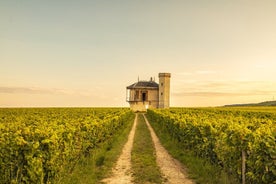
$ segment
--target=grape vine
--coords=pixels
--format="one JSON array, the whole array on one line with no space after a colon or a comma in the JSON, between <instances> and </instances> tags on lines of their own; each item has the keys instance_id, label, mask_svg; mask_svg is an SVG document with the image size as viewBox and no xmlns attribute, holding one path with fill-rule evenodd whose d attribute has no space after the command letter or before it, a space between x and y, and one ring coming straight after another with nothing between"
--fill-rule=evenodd
<instances>
[{"instance_id":1,"label":"grape vine","mask_svg":"<svg viewBox=\"0 0 276 184\"><path fill-rule=\"evenodd\" d=\"M147 114L151 123L159 123L164 131L168 131L171 136L176 140L180 142L184 149L193 151L197 156L209 159L213 163L222 167L227 171L242 180L242 152L244 152L246 157L245 164L246 168L245 173L245 178L247 183L269 184L276 183L276 144L275 140L276 134L276 114L275 109L269 111L261 110L261 112L254 109L247 108L243 109L225 108L176 108L165 110L149 110Z\"/></svg>"},{"instance_id":2,"label":"grape vine","mask_svg":"<svg viewBox=\"0 0 276 184\"><path fill-rule=\"evenodd\" d=\"M70 172L80 157L89 154L89 151L108 139L127 122L126 119L130 117L132 113L130 110L122 108L20 108L16 109L0 109L0 183L55 183L55 180L61 177L66 173Z\"/></svg>"}]
</instances>

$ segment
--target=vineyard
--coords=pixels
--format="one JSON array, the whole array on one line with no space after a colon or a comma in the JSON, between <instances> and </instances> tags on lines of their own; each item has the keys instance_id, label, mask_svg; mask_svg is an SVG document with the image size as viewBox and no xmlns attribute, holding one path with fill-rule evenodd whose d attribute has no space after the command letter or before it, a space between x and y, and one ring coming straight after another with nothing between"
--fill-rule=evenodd
<instances>
[{"instance_id":1,"label":"vineyard","mask_svg":"<svg viewBox=\"0 0 276 184\"><path fill-rule=\"evenodd\" d=\"M16 109L0 109L0 183L55 183L61 178L72 170L80 158L88 154L91 150L95 148L112 137L115 132L122 128L129 118L133 117L133 113L130 110L122 108L20 108Z\"/></svg>"},{"instance_id":2,"label":"vineyard","mask_svg":"<svg viewBox=\"0 0 276 184\"><path fill-rule=\"evenodd\" d=\"M0 109L0 183L58 183L73 170L80 159L89 155L92 151L108 141L121 129L134 118L134 114L128 108L13 108ZM213 164L222 169L239 180L239 183L268 184L276 183L276 109L271 107L260 107L250 108L240 107L238 108L177 108L148 110L146 115L153 127L167 134L180 145L179 149L186 150L199 157L206 159Z\"/></svg>"},{"instance_id":3,"label":"vineyard","mask_svg":"<svg viewBox=\"0 0 276 184\"><path fill-rule=\"evenodd\" d=\"M168 132L174 140L178 141L181 145L183 149L189 150L199 157L206 158L212 163L221 167L230 174L235 176L242 183L254 183L259 184L263 183L268 184L276 183L276 144L275 140L276 134L276 108L173 108L166 110L148 110L147 116L152 124L156 124L156 126L164 132Z\"/></svg>"}]
</instances>

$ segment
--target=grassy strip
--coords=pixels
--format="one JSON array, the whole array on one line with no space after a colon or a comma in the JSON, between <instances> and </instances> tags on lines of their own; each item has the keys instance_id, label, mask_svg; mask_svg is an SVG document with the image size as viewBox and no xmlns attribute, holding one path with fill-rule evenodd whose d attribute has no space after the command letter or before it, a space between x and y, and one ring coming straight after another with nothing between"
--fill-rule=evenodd
<instances>
[{"instance_id":1,"label":"grassy strip","mask_svg":"<svg viewBox=\"0 0 276 184\"><path fill-rule=\"evenodd\" d=\"M102 179L111 174L112 168L119 156L121 152L123 147L126 142L134 121L134 114L132 114L127 121L129 121L125 125L125 127L123 127L107 142L102 144L99 148L93 149L87 157L82 157L72 173L61 181L58 183L67 184L78 184L83 183L88 184L101 183Z\"/></svg>"},{"instance_id":2,"label":"grassy strip","mask_svg":"<svg viewBox=\"0 0 276 184\"><path fill-rule=\"evenodd\" d=\"M188 172L189 178L193 179L198 184L236 184L240 182L236 181L235 181L234 177L232 177L226 174L221 168L214 165L207 161L202 158L196 157L192 152L182 149L181 148L181 144L177 141L173 140L168 132L162 128L158 122L155 122L149 118L148 118L153 128L160 140L163 146L167 149L170 154L188 168L187 170Z\"/></svg>"},{"instance_id":3,"label":"grassy strip","mask_svg":"<svg viewBox=\"0 0 276 184\"><path fill-rule=\"evenodd\" d=\"M136 131L134 139L133 147L132 152L132 167L134 179L134 183L138 184L147 183L162 183L162 176L159 167L157 166L154 146L152 141L151 136L144 119L142 115L140 114L139 113Z\"/></svg>"}]
</instances>

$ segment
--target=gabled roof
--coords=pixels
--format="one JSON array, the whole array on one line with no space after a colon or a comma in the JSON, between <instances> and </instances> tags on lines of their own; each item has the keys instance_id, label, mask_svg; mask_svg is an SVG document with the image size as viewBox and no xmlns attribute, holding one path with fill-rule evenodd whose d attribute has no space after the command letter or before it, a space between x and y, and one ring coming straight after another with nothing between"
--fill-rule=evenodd
<instances>
[{"instance_id":1,"label":"gabled roof","mask_svg":"<svg viewBox=\"0 0 276 184\"><path fill-rule=\"evenodd\" d=\"M158 89L159 87L158 83L157 83L154 81L139 81L129 86L127 86L127 89L139 89L143 88L142 89L146 88L153 89Z\"/></svg>"}]
</instances>

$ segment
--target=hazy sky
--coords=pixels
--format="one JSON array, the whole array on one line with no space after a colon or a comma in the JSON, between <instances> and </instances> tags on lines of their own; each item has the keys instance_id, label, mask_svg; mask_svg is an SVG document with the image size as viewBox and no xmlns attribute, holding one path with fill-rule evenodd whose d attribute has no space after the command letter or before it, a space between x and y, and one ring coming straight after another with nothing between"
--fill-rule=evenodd
<instances>
[{"instance_id":1,"label":"hazy sky","mask_svg":"<svg viewBox=\"0 0 276 184\"><path fill-rule=\"evenodd\" d=\"M276 0L174 0L86 0L46 0L42 1L34 0L0 0L0 107L23 106L127 106L126 99L126 86L136 82L138 77L147 81L152 76L157 80L158 72L168 72L172 73L171 84L171 106L212 106L236 103L255 102L272 100L276 94Z\"/></svg>"}]
</instances>

